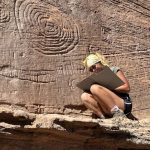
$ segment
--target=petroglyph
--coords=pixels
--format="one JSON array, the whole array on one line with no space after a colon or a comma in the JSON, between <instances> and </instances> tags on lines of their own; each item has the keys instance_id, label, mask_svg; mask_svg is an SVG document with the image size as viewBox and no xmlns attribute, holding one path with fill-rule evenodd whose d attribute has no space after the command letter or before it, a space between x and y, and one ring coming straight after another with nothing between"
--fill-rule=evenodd
<instances>
[{"instance_id":1,"label":"petroglyph","mask_svg":"<svg viewBox=\"0 0 150 150\"><path fill-rule=\"evenodd\" d=\"M10 21L10 13L6 8L6 4L2 1L0 1L0 27L4 28L6 25L4 24Z\"/></svg>"},{"instance_id":2,"label":"petroglyph","mask_svg":"<svg viewBox=\"0 0 150 150\"><path fill-rule=\"evenodd\" d=\"M30 104L28 105L42 104L41 114L45 107L53 106L57 108L55 112L59 112L59 106L65 107L67 105L76 105L81 104L80 96L82 91L81 91L76 87L76 83L89 75L86 70L82 65L82 61L88 53L97 51L105 55L111 65L119 66L124 72L131 85L131 96L134 103L133 108L134 112L141 117L149 116L149 92L150 85L149 78L150 67L149 58L149 44L149 29L150 25L149 10L150 2L141 0L123 1L124 0L96 1L87 1L83 0L73 1L63 0L65 1L55 0L0 0L0 79L1 84L0 89L0 103L19 104ZM53 108L46 108L48 113L53 113ZM38 110L33 109L33 113Z\"/></svg>"},{"instance_id":3,"label":"petroglyph","mask_svg":"<svg viewBox=\"0 0 150 150\"><path fill-rule=\"evenodd\" d=\"M52 71L50 70L28 70L16 69L12 67L2 67L0 70L0 76L3 76L9 78L16 78L22 80L26 80L39 83L48 83L52 82L50 83L56 82L56 78L55 80L53 76L52 78ZM54 74L53 75L54 77Z\"/></svg>"},{"instance_id":4,"label":"petroglyph","mask_svg":"<svg viewBox=\"0 0 150 150\"><path fill-rule=\"evenodd\" d=\"M74 47L78 44L79 38L79 30L77 25L73 19L60 11L59 9L49 4L39 0L40 1L34 0L17 0L15 4L15 16L17 25L19 32L21 38L26 39L29 44L30 48L34 49L43 54L49 55L64 54L74 49Z\"/></svg>"},{"instance_id":5,"label":"petroglyph","mask_svg":"<svg viewBox=\"0 0 150 150\"><path fill-rule=\"evenodd\" d=\"M69 66L64 66L64 70L61 66L60 68L59 66L54 69L39 69L41 70L35 69L34 70L28 69L17 69L16 67L7 65L1 66L0 67L0 76L8 78L15 78L20 80L24 80L39 83L49 83L53 84L54 83L56 84L58 81L57 77L58 78L64 75L71 75L71 77L69 79L68 83L71 88L73 88L73 87L77 81L74 79L76 78L72 76L81 73L82 73L82 69L80 65L74 64L73 66L73 64ZM71 71L69 70L74 70L72 69L76 67L78 70Z\"/></svg>"}]
</instances>

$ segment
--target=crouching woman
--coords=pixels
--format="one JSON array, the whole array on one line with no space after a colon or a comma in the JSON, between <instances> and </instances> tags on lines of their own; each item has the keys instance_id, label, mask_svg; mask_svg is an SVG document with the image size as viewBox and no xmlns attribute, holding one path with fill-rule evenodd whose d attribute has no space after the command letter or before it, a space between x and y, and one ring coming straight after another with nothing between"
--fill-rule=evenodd
<instances>
[{"instance_id":1,"label":"crouching woman","mask_svg":"<svg viewBox=\"0 0 150 150\"><path fill-rule=\"evenodd\" d=\"M112 66L111 68L104 57L104 56L98 53L92 53L87 56L84 61L84 66L86 66L90 72L96 73L102 70L106 66L110 67L111 70L124 82L124 84L112 91L103 86L97 84L93 84L91 87L89 92L86 92L82 93L81 97L81 101L82 99L84 105L100 118L103 119L107 116L112 117L123 115L129 116L131 114L132 106L131 100L129 96L130 86L128 81L124 74L119 67Z\"/></svg>"}]
</instances>

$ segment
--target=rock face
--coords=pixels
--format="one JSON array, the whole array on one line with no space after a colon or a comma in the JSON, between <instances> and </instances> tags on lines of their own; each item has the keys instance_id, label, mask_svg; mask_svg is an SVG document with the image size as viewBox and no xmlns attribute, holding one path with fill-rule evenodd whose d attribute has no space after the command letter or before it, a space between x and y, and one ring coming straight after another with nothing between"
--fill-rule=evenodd
<instances>
[{"instance_id":1,"label":"rock face","mask_svg":"<svg viewBox=\"0 0 150 150\"><path fill-rule=\"evenodd\" d=\"M148 123L150 111L149 95L150 85L150 78L149 74L150 70L150 12L150 1L138 0L96 0L92 1L84 0L56 0L8 0L10 1L0 0L0 52L1 56L0 63L0 101L1 107L7 109L7 111L2 109L0 116L1 121L8 124L1 124L1 137L6 137L0 142L4 149L10 149L15 139L19 140L13 149L26 149L26 143L30 143L28 148L33 149L37 149L36 145L39 145L38 149L48 149L53 145L54 149L63 149L64 140L69 139L68 145L73 149L87 149L97 145L96 149L100 149L98 142L103 142L102 136L92 133L98 131L99 134L104 134L105 138L104 143L110 143L110 145L102 144L104 148L101 149L116 149L121 150L126 149L125 144L122 144L122 140L127 139L127 135L132 140L132 136L141 139L140 135L146 134L148 138L144 138L140 145L136 145L137 141L129 144L128 149L146 149L149 144L149 128ZM133 114L140 119L146 119L145 126L139 122L138 126L139 130L134 130L138 134L134 134L130 131L126 134L122 131L118 130L116 134L110 128L109 137L105 135L109 132L103 127L97 127L97 123L93 125L92 121L88 121L88 125L83 127L82 134L68 134L76 128L76 123L64 123L65 129L71 129L67 132L59 131L57 127L47 126L44 127L39 125L33 127L35 121L38 115L47 114L60 114L73 117L83 116L90 116L92 112L86 111L80 100L81 91L76 87L76 83L89 74L81 63L87 53L97 51L102 53L109 61L111 65L119 66L125 73L131 85L131 95L133 103ZM117 135L121 140L120 144L114 144L114 136L111 135ZM82 139L84 132L88 135L88 140L85 140L87 137ZM56 138L48 142L48 137L52 137ZM84 119L77 122L77 128ZM146 127L146 131L140 130L142 127ZM89 133L85 132L84 129L90 129ZM83 141L81 144L77 138ZM45 141L45 147L41 147ZM32 113L31 117L27 113ZM9 143L7 148L5 143ZM19 126L28 126L25 128ZM90 136L93 140L89 140ZM61 122L61 129L63 123ZM39 140L41 135L41 141ZM54 144L59 143L60 145ZM69 138L64 138L66 136Z\"/></svg>"},{"instance_id":2,"label":"rock face","mask_svg":"<svg viewBox=\"0 0 150 150\"><path fill-rule=\"evenodd\" d=\"M2 121L3 121L0 125L0 141L1 149L11 149L15 150L20 149L24 150L28 148L32 150L43 150L56 149L62 150L66 149L83 150L87 149L88 150L92 149L97 150L150 150L150 119L145 119L138 121L133 121L123 117L114 118L110 119L94 119L80 115L76 116L71 115L51 114L36 114L29 113L24 110L10 106L4 106L0 108L0 116L4 115L0 119Z\"/></svg>"}]
</instances>

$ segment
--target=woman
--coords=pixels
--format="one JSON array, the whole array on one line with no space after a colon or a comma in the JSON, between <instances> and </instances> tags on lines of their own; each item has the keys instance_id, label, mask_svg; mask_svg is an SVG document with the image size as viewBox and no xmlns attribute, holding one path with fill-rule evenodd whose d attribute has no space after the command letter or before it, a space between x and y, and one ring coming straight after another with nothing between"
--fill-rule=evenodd
<instances>
[{"instance_id":1,"label":"woman","mask_svg":"<svg viewBox=\"0 0 150 150\"><path fill-rule=\"evenodd\" d=\"M129 115L131 112L132 108L132 104L128 92L129 94L130 88L129 83L126 78L122 71L117 67L110 67L110 68L124 83L122 86L118 87L114 90L112 91L102 86L97 84L93 84L90 89L90 92L84 92L81 96L81 98L83 102L86 107L94 112L99 118L103 119L107 116L111 117L123 115ZM107 62L103 56L98 53L89 54L85 59L83 63L84 63L84 66L88 68L90 72L96 73L102 70L104 66L109 66Z\"/></svg>"}]
</instances>

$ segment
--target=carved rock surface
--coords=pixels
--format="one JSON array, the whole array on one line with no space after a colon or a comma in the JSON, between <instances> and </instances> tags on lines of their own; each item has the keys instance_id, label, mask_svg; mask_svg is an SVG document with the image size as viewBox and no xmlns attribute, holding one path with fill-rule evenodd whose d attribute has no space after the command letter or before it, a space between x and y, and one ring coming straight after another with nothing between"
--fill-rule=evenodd
<instances>
[{"instance_id":1,"label":"carved rock surface","mask_svg":"<svg viewBox=\"0 0 150 150\"><path fill-rule=\"evenodd\" d=\"M103 0L97 0L93 2L85 1L62 1L44 0L25 0L7 1L2 0L0 4L1 11L0 14L0 38L0 50L1 54L0 65L0 102L20 105L27 107L29 111L41 113L45 112L53 113L53 110L63 113L64 108L73 108L72 105L81 105L80 97L81 91L76 87L76 83L86 76L87 72L83 67L81 62L88 52L89 51L98 51L102 53L107 57L111 64L118 66L125 72L131 84L131 96L133 100L135 113L141 116L140 112L148 115L150 106L149 103L149 93L150 83L149 79L150 65L149 57L150 41L149 42L150 33L149 29L150 25L150 13L149 11L150 1L137 0L129 1L116 0L111 1Z\"/></svg>"},{"instance_id":2,"label":"carved rock surface","mask_svg":"<svg viewBox=\"0 0 150 150\"><path fill-rule=\"evenodd\" d=\"M133 103L133 114L140 119L145 119L148 125L150 112L150 75L150 20L150 0L145 1L143 0L96 0L92 1L86 0L8 0L10 1L2 0L0 2L0 94L0 103L3 108L6 104L7 110L1 109L0 118L1 122L6 122L1 126L8 126L1 129L2 133L2 137L6 134L5 139L1 140L4 149L8 148L4 146L9 140L10 148L16 138L19 141L14 149L19 148L23 150L27 143L30 142L30 149L35 149L37 143L41 149L45 149L51 145L56 149L64 144L64 136L67 135L70 139L68 149L71 145L71 149L91 149L94 141L100 150L99 141L103 139L90 131L90 137L97 139L80 142L75 140L80 135L80 140L83 134L70 135L71 131L67 132L61 131L57 133L56 129L65 125L65 129L72 129L72 123L62 123L53 129L44 129L42 119L41 123L29 131L28 127L22 129L18 126L30 126L36 120L37 114L41 115L56 114L76 116L91 116L91 112L86 110L80 99L81 90L76 87L76 83L89 75L86 70L82 65L82 60L88 53L97 51L105 55L111 65L119 66L125 73L131 85L131 96ZM144 143L140 142L144 147L139 146L131 142L128 149L136 149L147 148L149 136L149 127L146 126L146 131L140 130L135 130L133 136L144 135L145 131L148 138L144 138ZM104 142L105 144L107 140L111 143L110 145L103 144L104 149L108 149L111 145L113 150L116 148L120 150L126 149L122 143L115 147L113 135ZM55 135L55 139L48 143L43 148L41 143L47 141L46 134ZM108 133L102 127L98 133L105 135ZM38 134L34 140L29 142L28 137L31 140L36 133ZM42 134L42 142L39 141L40 134ZM121 131L117 131L124 134L123 140L127 136ZM128 138L132 140L131 133ZM6 129L10 125L12 129ZM55 145L58 141L61 145ZM87 123L89 127L92 123ZM3 129L6 131L3 134ZM42 123L42 130L40 127Z\"/></svg>"}]
</instances>

